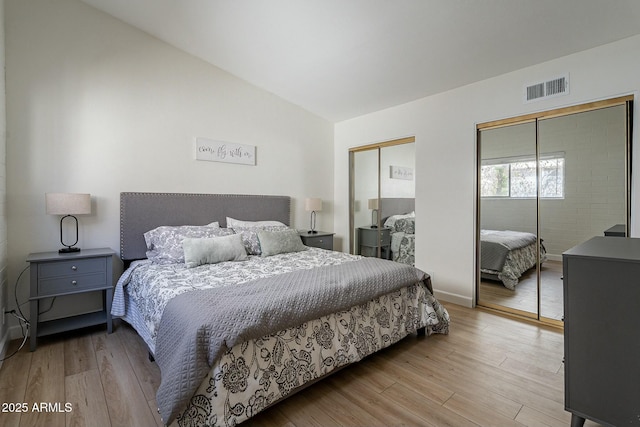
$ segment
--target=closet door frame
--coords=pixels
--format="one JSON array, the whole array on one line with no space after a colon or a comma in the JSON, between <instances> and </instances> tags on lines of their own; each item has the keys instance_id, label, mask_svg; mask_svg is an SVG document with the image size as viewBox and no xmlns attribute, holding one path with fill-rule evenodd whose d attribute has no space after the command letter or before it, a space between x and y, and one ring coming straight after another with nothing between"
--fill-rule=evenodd
<instances>
[{"instance_id":1,"label":"closet door frame","mask_svg":"<svg viewBox=\"0 0 640 427\"><path fill-rule=\"evenodd\" d=\"M536 159L540 158L539 145L539 122L544 119L559 117L622 105L626 106L625 188L626 234L629 237L631 214L631 168L632 120L634 95L628 95L619 97L524 115L482 123L476 125L476 202L475 206L476 230L475 270L476 274L475 299L475 305L483 308L526 319L559 327L563 327L563 321L541 316L540 224L540 202L539 185L536 186L536 211L537 263L537 313L532 313L487 302L480 303L480 286L481 280L480 263L481 199L481 131L531 122L536 122ZM537 161L536 176L540 176L540 165Z\"/></svg>"},{"instance_id":2,"label":"closet door frame","mask_svg":"<svg viewBox=\"0 0 640 427\"><path fill-rule=\"evenodd\" d=\"M354 237L355 231L355 172L355 155L359 152L373 150L377 150L378 166L377 198L380 199L381 185L381 148L405 144L415 143L415 136L411 136L402 138L376 143L355 147L349 149L349 228L350 232L349 239L349 253L354 254L356 250L356 242ZM381 248L378 248L378 252L377 256L381 257ZM380 218L378 215L378 229L380 229Z\"/></svg>"}]
</instances>

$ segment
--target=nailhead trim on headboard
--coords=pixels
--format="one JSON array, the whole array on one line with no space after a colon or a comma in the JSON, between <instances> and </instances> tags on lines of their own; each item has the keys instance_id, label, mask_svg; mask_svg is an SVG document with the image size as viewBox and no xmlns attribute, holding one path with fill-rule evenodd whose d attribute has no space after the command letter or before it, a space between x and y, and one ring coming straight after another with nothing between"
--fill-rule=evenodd
<instances>
[{"instance_id":1,"label":"nailhead trim on headboard","mask_svg":"<svg viewBox=\"0 0 640 427\"><path fill-rule=\"evenodd\" d=\"M222 194L121 192L120 198L120 256L122 260L129 261L146 258L146 246L143 235L147 231L162 225L204 225L218 220L222 228L226 226L226 216L242 220L254 221L263 220L277 220L289 225L290 221L291 200L290 196L254 195Z\"/></svg>"}]
</instances>

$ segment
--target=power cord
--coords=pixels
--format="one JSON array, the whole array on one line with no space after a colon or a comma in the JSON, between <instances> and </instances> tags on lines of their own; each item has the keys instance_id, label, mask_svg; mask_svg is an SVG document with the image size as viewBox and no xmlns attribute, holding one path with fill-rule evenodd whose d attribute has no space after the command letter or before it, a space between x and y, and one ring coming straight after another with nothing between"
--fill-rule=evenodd
<instances>
[{"instance_id":1,"label":"power cord","mask_svg":"<svg viewBox=\"0 0 640 427\"><path fill-rule=\"evenodd\" d=\"M28 333L30 328L30 322L26 318L23 313L21 309L22 305L29 301L26 301L20 305L18 301L17 291L20 280L25 271L29 268L28 264L20 273L15 283L14 290L14 295L16 306L18 313L14 310L4 311L3 315L10 314L17 318L20 326L23 337L23 339L19 347L12 353L4 358L0 359L0 362L4 361L12 357L16 354L23 348L26 343L28 337ZM53 305L53 300L51 304Z\"/></svg>"},{"instance_id":2,"label":"power cord","mask_svg":"<svg viewBox=\"0 0 640 427\"><path fill-rule=\"evenodd\" d=\"M17 279L16 280L14 288L14 296L17 309L20 315L23 319L26 319L26 317L21 310L21 306L27 303L29 301L28 300L21 304L20 305L18 301L17 290L19 283L20 280L25 271L29 268L28 264L20 273ZM25 320L27 323L28 325L28 321Z\"/></svg>"},{"instance_id":3,"label":"power cord","mask_svg":"<svg viewBox=\"0 0 640 427\"><path fill-rule=\"evenodd\" d=\"M17 314L15 310L11 310L9 311L5 311L4 314L11 314L18 319L23 337L23 339L20 345L14 352L9 355L4 357L5 358L0 359L0 363L12 357L20 351L25 345L28 337L28 333L30 325L28 321L24 317ZM24 327L23 325L24 322Z\"/></svg>"}]
</instances>

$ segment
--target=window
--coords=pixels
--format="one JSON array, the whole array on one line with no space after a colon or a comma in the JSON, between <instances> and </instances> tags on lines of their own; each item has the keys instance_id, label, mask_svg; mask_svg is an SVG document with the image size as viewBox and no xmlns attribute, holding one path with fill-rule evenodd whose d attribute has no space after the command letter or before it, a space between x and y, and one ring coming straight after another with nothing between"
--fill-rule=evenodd
<instances>
[{"instance_id":1,"label":"window","mask_svg":"<svg viewBox=\"0 0 640 427\"><path fill-rule=\"evenodd\" d=\"M536 163L535 158L514 158L491 159L483 162L481 169L481 197L512 198L536 198ZM540 176L540 198L564 198L564 153L554 153L540 156L539 164Z\"/></svg>"}]
</instances>

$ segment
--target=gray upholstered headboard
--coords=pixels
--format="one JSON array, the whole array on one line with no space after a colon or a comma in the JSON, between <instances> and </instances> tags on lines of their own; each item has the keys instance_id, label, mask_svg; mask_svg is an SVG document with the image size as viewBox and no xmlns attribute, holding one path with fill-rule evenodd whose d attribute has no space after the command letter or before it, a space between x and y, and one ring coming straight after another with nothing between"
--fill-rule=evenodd
<instances>
[{"instance_id":1,"label":"gray upholstered headboard","mask_svg":"<svg viewBox=\"0 0 640 427\"><path fill-rule=\"evenodd\" d=\"M122 192L120 198L120 256L123 261L129 261L146 258L146 246L143 235L147 231L162 225L204 225L217 220L222 228L226 226L226 217L249 221L266 220L275 220L290 225L290 197L285 196L211 194L161 193Z\"/></svg>"},{"instance_id":2,"label":"gray upholstered headboard","mask_svg":"<svg viewBox=\"0 0 640 427\"><path fill-rule=\"evenodd\" d=\"M380 205L379 216L382 223L387 218L392 215L396 215L409 213L415 210L415 198L380 198Z\"/></svg>"}]
</instances>

